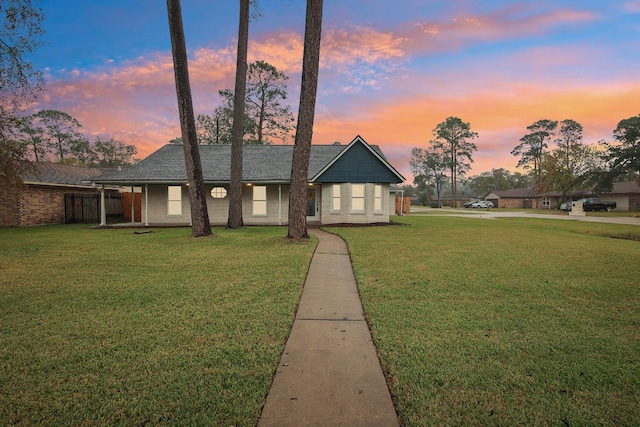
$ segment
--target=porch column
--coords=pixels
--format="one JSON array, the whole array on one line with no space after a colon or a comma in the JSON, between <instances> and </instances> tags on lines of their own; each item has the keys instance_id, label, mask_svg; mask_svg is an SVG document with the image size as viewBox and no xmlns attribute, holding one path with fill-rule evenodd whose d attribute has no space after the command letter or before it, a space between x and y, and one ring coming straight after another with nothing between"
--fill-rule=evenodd
<instances>
[{"instance_id":1,"label":"porch column","mask_svg":"<svg viewBox=\"0 0 640 427\"><path fill-rule=\"evenodd\" d=\"M134 223L135 221L135 188L133 185L131 188L131 223Z\"/></svg>"},{"instance_id":2,"label":"porch column","mask_svg":"<svg viewBox=\"0 0 640 427\"><path fill-rule=\"evenodd\" d=\"M145 218L144 220L145 226L149 226L148 217L148 184L145 184L144 188L145 202L145 212L144 216Z\"/></svg>"},{"instance_id":3,"label":"porch column","mask_svg":"<svg viewBox=\"0 0 640 427\"><path fill-rule=\"evenodd\" d=\"M279 195L279 200L278 207L279 205L278 221L278 225L282 225L282 219L281 221L282 213L282 188L282 184L280 184L278 185Z\"/></svg>"},{"instance_id":4,"label":"porch column","mask_svg":"<svg viewBox=\"0 0 640 427\"><path fill-rule=\"evenodd\" d=\"M100 219L100 226L106 226L106 214L105 195L105 191L104 184L103 184L100 189L101 206Z\"/></svg>"}]
</instances>

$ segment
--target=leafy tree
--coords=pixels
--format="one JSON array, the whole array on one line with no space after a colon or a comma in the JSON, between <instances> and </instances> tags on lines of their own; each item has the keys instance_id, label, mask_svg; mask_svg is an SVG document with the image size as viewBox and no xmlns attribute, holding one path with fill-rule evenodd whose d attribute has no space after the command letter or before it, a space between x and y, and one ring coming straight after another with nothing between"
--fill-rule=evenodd
<instances>
[{"instance_id":1,"label":"leafy tree","mask_svg":"<svg viewBox=\"0 0 640 427\"><path fill-rule=\"evenodd\" d=\"M582 143L582 137L583 127L578 123L570 119L561 121L556 142L558 147L550 153L544 153L540 165L541 173L539 184L539 191L557 191L561 193L564 200L570 199L573 192L582 188L587 184L588 177L598 165L598 155L595 149Z\"/></svg>"},{"instance_id":2,"label":"leafy tree","mask_svg":"<svg viewBox=\"0 0 640 427\"><path fill-rule=\"evenodd\" d=\"M231 144L232 140L233 119L234 111L234 92L229 89L219 90L219 93L223 99L222 105L218 106L214 111L213 115L198 115L197 120L197 129L199 142L205 144ZM245 108L244 119L244 144L255 144L256 138L256 124L247 113Z\"/></svg>"},{"instance_id":3,"label":"leafy tree","mask_svg":"<svg viewBox=\"0 0 640 427\"><path fill-rule=\"evenodd\" d=\"M413 147L410 162L410 168L414 176L414 182L417 184L420 195L426 193L427 200L433 191L436 195L439 206L443 187L446 180L446 172L448 169L448 156L440 149L433 146L427 149L422 149L417 147Z\"/></svg>"},{"instance_id":4,"label":"leafy tree","mask_svg":"<svg viewBox=\"0 0 640 427\"><path fill-rule=\"evenodd\" d=\"M594 161L597 157L595 150L588 146L580 145L573 148L574 154L572 157L572 169L567 169L565 152L561 149L557 149L545 154L542 159L541 165L542 175L540 183L540 191L557 191L561 193L564 200L569 200L573 192L582 188L586 185L588 175L594 168Z\"/></svg>"},{"instance_id":5,"label":"leafy tree","mask_svg":"<svg viewBox=\"0 0 640 427\"><path fill-rule=\"evenodd\" d=\"M99 138L97 138L93 145L94 160L92 165L99 167L114 167L130 165L134 162L133 157L137 152L136 146L131 145L127 145L122 142L112 138L108 140L104 141Z\"/></svg>"},{"instance_id":6,"label":"leafy tree","mask_svg":"<svg viewBox=\"0 0 640 427\"><path fill-rule=\"evenodd\" d=\"M320 47L322 27L322 18L323 0L307 0L301 91L298 118L293 154L289 200L288 224L288 237L297 239L308 237L306 218L306 195L308 180L308 173L314 120L319 68Z\"/></svg>"},{"instance_id":7,"label":"leafy tree","mask_svg":"<svg viewBox=\"0 0 640 427\"><path fill-rule=\"evenodd\" d=\"M208 213L202 167L199 151L188 72L187 52L182 19L180 0L167 0L167 7L175 77L177 98L186 168L188 180L191 211L192 237L204 237L212 234Z\"/></svg>"},{"instance_id":8,"label":"leafy tree","mask_svg":"<svg viewBox=\"0 0 640 427\"><path fill-rule=\"evenodd\" d=\"M512 150L511 154L515 156L520 156L517 166L533 170L534 184L536 191L541 191L542 178L541 167L542 159L557 127L558 122L545 119L537 121L526 128L531 132L520 139L520 143Z\"/></svg>"},{"instance_id":9,"label":"leafy tree","mask_svg":"<svg viewBox=\"0 0 640 427\"><path fill-rule=\"evenodd\" d=\"M518 172L513 173L503 168L498 168L481 174L472 176L467 179L466 184L473 194L477 196L482 196L494 191L502 191L517 188L525 188L530 186L530 182L528 177Z\"/></svg>"},{"instance_id":10,"label":"leafy tree","mask_svg":"<svg viewBox=\"0 0 640 427\"><path fill-rule=\"evenodd\" d=\"M477 146L467 140L473 139L479 135L471 130L470 124L463 122L459 117L448 117L445 121L437 125L432 132L436 139L432 143L434 148L441 151L447 155L447 165L449 169L452 191L452 202L453 206L457 206L457 181L458 177L462 177L470 168L470 163L473 162L472 157L474 151L477 151Z\"/></svg>"},{"instance_id":11,"label":"leafy tree","mask_svg":"<svg viewBox=\"0 0 640 427\"><path fill-rule=\"evenodd\" d=\"M22 182L20 178L23 172L32 168L27 158L27 151L23 144L18 143L19 126L21 122L19 118L19 108L35 98L40 90L44 89L44 80L40 71L34 68L28 57L38 49L43 43L40 37L45 33L41 25L44 18L42 10L38 7L36 1L26 0L3 0L0 6L0 179L7 185L18 185Z\"/></svg>"},{"instance_id":12,"label":"leafy tree","mask_svg":"<svg viewBox=\"0 0 640 427\"><path fill-rule=\"evenodd\" d=\"M47 160L48 151L43 140L44 134L43 136L44 131L41 127L33 125L33 116L27 116L19 120L18 128L21 133L20 139L22 140L25 146L25 151L28 151L28 146L31 145L32 159L36 162Z\"/></svg>"},{"instance_id":13,"label":"leafy tree","mask_svg":"<svg viewBox=\"0 0 640 427\"><path fill-rule=\"evenodd\" d=\"M243 170L242 166L244 129L244 117L246 90L247 58L249 26L249 0L240 0L239 30L237 52L237 58L235 88L232 133L231 166L229 205L227 227L233 229L237 229L243 225L242 208L242 176Z\"/></svg>"},{"instance_id":14,"label":"leafy tree","mask_svg":"<svg viewBox=\"0 0 640 427\"><path fill-rule=\"evenodd\" d=\"M231 123L227 120L221 123L220 117L217 115L218 109L216 109L213 116L201 114L196 116L196 126L198 142L201 144L206 144L210 145L215 144L221 144L220 137L221 133L228 135L232 133L228 130L221 132L221 126L224 123ZM231 143L229 141L224 143ZM181 143L180 139L179 143Z\"/></svg>"},{"instance_id":15,"label":"leafy tree","mask_svg":"<svg viewBox=\"0 0 640 427\"><path fill-rule=\"evenodd\" d=\"M64 162L66 155L70 160L74 159L84 164L89 155L87 151L88 147L88 143L86 139L79 130L82 126L78 121L67 113L55 110L42 110L32 115L32 130L39 134L46 150L54 155L60 162ZM40 128L36 131L35 128Z\"/></svg>"},{"instance_id":16,"label":"leafy tree","mask_svg":"<svg viewBox=\"0 0 640 427\"><path fill-rule=\"evenodd\" d=\"M610 162L610 174L612 177L612 181L616 180L618 181L630 176L640 183L640 115L621 120L613 132L614 137L619 144L608 144L607 158Z\"/></svg>"},{"instance_id":17,"label":"leafy tree","mask_svg":"<svg viewBox=\"0 0 640 427\"><path fill-rule=\"evenodd\" d=\"M22 143L18 141L18 126L14 117L9 114L0 114L0 184L0 194L2 194L4 187L16 187L22 184L21 176L25 172L32 169L31 164L26 160L26 146Z\"/></svg>"},{"instance_id":18,"label":"leafy tree","mask_svg":"<svg viewBox=\"0 0 640 427\"><path fill-rule=\"evenodd\" d=\"M416 188L413 186L409 184L406 184L399 187L403 192L405 197L411 197L415 195L416 195Z\"/></svg>"},{"instance_id":19,"label":"leafy tree","mask_svg":"<svg viewBox=\"0 0 640 427\"><path fill-rule=\"evenodd\" d=\"M248 72L247 101L247 109L249 117L256 123L256 144L269 144L274 139L286 140L293 129L294 118L289 106L281 103L287 98L286 83L288 77L282 72L278 71L276 67L263 61L257 61L249 65Z\"/></svg>"},{"instance_id":20,"label":"leafy tree","mask_svg":"<svg viewBox=\"0 0 640 427\"><path fill-rule=\"evenodd\" d=\"M20 103L27 100L33 99L38 92L44 88L44 82L41 72L33 68L33 64L26 59L32 54L43 44L40 37L45 33L41 25L44 18L42 10L36 6L37 1L25 0L3 0L0 10L0 78L0 104L3 110L12 106L16 107Z\"/></svg>"},{"instance_id":21,"label":"leafy tree","mask_svg":"<svg viewBox=\"0 0 640 427\"><path fill-rule=\"evenodd\" d=\"M567 119L560 122L559 136L556 140L559 152L559 154L564 156L564 163L566 170L573 171L573 167L576 160L574 158L576 154L580 152L580 145L582 144L583 132L583 128L581 124L571 119Z\"/></svg>"},{"instance_id":22,"label":"leafy tree","mask_svg":"<svg viewBox=\"0 0 640 427\"><path fill-rule=\"evenodd\" d=\"M286 83L288 77L274 66L263 61L257 61L248 65L247 72L244 118L244 126L245 144L271 144L275 138L286 142L293 128L294 118L289 106L282 103L287 98ZM232 138L231 134L234 118L234 111L235 95L233 90L227 89L218 91L224 101L214 112L213 116L199 116L199 136L204 143L231 143Z\"/></svg>"},{"instance_id":23,"label":"leafy tree","mask_svg":"<svg viewBox=\"0 0 640 427\"><path fill-rule=\"evenodd\" d=\"M640 183L640 115L620 120L613 133L616 143L611 143L604 141L598 142L598 161L591 170L587 178L588 185L591 185L596 193L604 193L610 191L616 182L628 180L634 180Z\"/></svg>"}]
</instances>

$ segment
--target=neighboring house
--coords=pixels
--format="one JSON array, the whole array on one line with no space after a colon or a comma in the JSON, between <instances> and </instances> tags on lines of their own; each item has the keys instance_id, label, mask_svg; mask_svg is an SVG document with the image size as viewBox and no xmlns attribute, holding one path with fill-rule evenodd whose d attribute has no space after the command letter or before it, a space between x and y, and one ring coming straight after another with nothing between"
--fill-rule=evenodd
<instances>
[{"instance_id":1,"label":"neighboring house","mask_svg":"<svg viewBox=\"0 0 640 427\"><path fill-rule=\"evenodd\" d=\"M48 224L56 224L68 222L97 221L99 212L98 199L99 192L90 184L85 182L101 174L102 170L98 169L43 162L33 163L33 169L22 175L23 185L17 188L3 185L0 191L0 226L18 226Z\"/></svg>"},{"instance_id":2,"label":"neighboring house","mask_svg":"<svg viewBox=\"0 0 640 427\"><path fill-rule=\"evenodd\" d=\"M636 211L640 206L640 187L636 181L620 182L615 184L610 192L603 194L595 194L592 190L586 189L575 191L571 196L571 200L577 200L584 197L597 197L604 201L611 202L616 202L617 206L616 211ZM551 192L546 194L538 196L540 203L544 204L543 208L557 208L563 200L562 195L558 192Z\"/></svg>"},{"instance_id":3,"label":"neighboring house","mask_svg":"<svg viewBox=\"0 0 640 427\"><path fill-rule=\"evenodd\" d=\"M531 208L536 207L536 199L538 195L534 190L524 188L519 189L514 189L499 191L494 191L489 193L483 197L483 200L491 201L496 208Z\"/></svg>"},{"instance_id":4,"label":"neighboring house","mask_svg":"<svg viewBox=\"0 0 640 427\"><path fill-rule=\"evenodd\" d=\"M312 145L308 175L309 185L307 192L307 221L323 224L358 223L387 223L395 210L395 195L390 190L390 185L403 182L404 178L386 159L379 147L369 145L358 135L349 145ZM146 225L189 225L191 220L184 153L182 145L168 144L135 165L118 172L90 179L93 184L142 187L142 222ZM288 203L293 149L293 145L245 145L243 150L243 220L246 225L286 224L288 220ZM208 211L211 224L227 224L231 150L230 145L202 145L199 147L207 198Z\"/></svg>"}]
</instances>

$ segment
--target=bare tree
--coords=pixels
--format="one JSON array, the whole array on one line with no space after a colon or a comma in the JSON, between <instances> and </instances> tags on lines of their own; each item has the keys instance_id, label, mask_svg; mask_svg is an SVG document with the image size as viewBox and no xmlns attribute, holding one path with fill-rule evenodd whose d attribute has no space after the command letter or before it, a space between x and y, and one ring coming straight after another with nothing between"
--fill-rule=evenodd
<instances>
[{"instance_id":1,"label":"bare tree","mask_svg":"<svg viewBox=\"0 0 640 427\"><path fill-rule=\"evenodd\" d=\"M242 175L243 171L242 167L244 128L244 117L246 84L248 39L249 25L249 12L250 0L240 0L240 8L236 74L233 117L231 157L231 168L229 200L229 206L227 228L236 229L243 225L242 208Z\"/></svg>"},{"instance_id":2,"label":"bare tree","mask_svg":"<svg viewBox=\"0 0 640 427\"><path fill-rule=\"evenodd\" d=\"M172 48L178 105L186 169L188 180L191 212L192 230L192 237L204 237L212 234L208 213L202 167L197 139L197 135L189 80L187 55L182 18L180 0L167 0L168 15Z\"/></svg>"},{"instance_id":3,"label":"bare tree","mask_svg":"<svg viewBox=\"0 0 640 427\"><path fill-rule=\"evenodd\" d=\"M293 154L289 200L288 227L288 237L298 239L308 237L306 217L306 194L308 182L308 172L314 120L318 78L322 20L323 0L307 0L304 48L301 91L297 126Z\"/></svg>"}]
</instances>

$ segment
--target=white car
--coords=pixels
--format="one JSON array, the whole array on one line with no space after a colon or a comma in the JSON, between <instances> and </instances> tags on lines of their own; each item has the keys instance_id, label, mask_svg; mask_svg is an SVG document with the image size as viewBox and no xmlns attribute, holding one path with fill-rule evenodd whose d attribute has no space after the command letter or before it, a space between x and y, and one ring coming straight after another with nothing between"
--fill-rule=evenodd
<instances>
[{"instance_id":1,"label":"white car","mask_svg":"<svg viewBox=\"0 0 640 427\"><path fill-rule=\"evenodd\" d=\"M476 201L478 202L474 202L471 206L473 208L493 208L494 206L492 202L490 201Z\"/></svg>"},{"instance_id":2,"label":"white car","mask_svg":"<svg viewBox=\"0 0 640 427\"><path fill-rule=\"evenodd\" d=\"M561 204L559 209L565 211L571 211L572 209L572 203L573 202L569 201Z\"/></svg>"}]
</instances>

